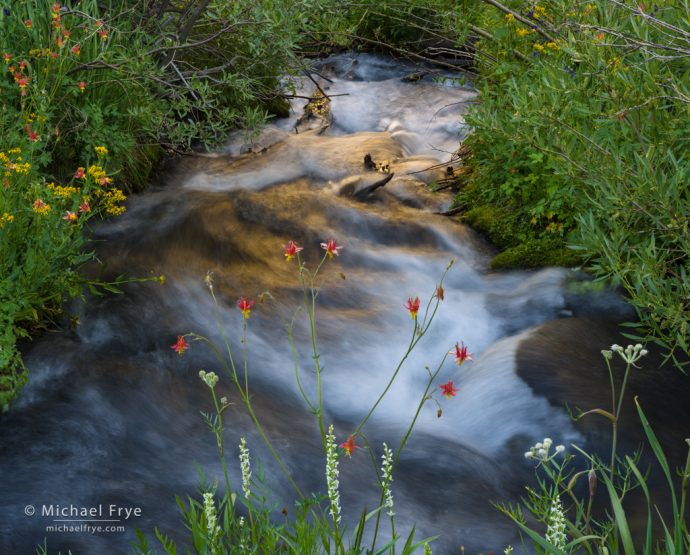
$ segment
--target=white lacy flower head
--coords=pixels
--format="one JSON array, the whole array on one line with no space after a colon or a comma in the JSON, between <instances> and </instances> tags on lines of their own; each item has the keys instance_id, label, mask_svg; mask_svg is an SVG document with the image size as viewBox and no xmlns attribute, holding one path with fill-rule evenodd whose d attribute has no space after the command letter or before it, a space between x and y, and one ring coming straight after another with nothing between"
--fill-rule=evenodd
<instances>
[{"instance_id":1,"label":"white lacy flower head","mask_svg":"<svg viewBox=\"0 0 690 555\"><path fill-rule=\"evenodd\" d=\"M541 442L536 443L530 450L524 453L524 457L529 460L537 460L541 462L547 462L552 459L557 455L565 452L565 447L562 445L557 445L554 450L553 454L550 454L550 449L553 444L553 440L547 437Z\"/></svg>"},{"instance_id":2,"label":"white lacy flower head","mask_svg":"<svg viewBox=\"0 0 690 555\"><path fill-rule=\"evenodd\" d=\"M633 345L629 345L624 348L617 344L612 345L610 349L611 352L618 353L621 358L628 364L635 364L639 359L648 354L648 352L640 343Z\"/></svg>"},{"instance_id":3,"label":"white lacy flower head","mask_svg":"<svg viewBox=\"0 0 690 555\"><path fill-rule=\"evenodd\" d=\"M218 382L219 379L215 372L207 372L203 370L199 372L199 376L212 390Z\"/></svg>"}]
</instances>

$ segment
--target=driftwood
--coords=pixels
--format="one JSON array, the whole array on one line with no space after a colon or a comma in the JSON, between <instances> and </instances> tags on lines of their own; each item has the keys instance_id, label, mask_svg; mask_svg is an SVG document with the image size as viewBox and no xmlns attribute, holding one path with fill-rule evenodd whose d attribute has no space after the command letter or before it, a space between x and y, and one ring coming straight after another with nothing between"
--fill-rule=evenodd
<instances>
[{"instance_id":1,"label":"driftwood","mask_svg":"<svg viewBox=\"0 0 690 555\"><path fill-rule=\"evenodd\" d=\"M384 186L392 179L395 174L393 173L388 173L385 177L371 185L365 187L358 191L354 192L353 197L360 199L369 195L379 188Z\"/></svg>"}]
</instances>

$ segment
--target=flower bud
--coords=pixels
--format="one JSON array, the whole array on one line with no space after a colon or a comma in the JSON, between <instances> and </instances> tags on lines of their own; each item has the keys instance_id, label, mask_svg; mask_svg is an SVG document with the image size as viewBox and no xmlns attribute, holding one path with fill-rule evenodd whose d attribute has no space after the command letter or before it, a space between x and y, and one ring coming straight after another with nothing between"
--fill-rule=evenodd
<instances>
[{"instance_id":1,"label":"flower bud","mask_svg":"<svg viewBox=\"0 0 690 555\"><path fill-rule=\"evenodd\" d=\"M613 354L611 350L602 350L601 353L603 357L607 360L611 360Z\"/></svg>"},{"instance_id":2,"label":"flower bud","mask_svg":"<svg viewBox=\"0 0 690 555\"><path fill-rule=\"evenodd\" d=\"M597 485L597 478L595 470L591 469L588 474L589 494L591 499L595 496Z\"/></svg>"}]
</instances>

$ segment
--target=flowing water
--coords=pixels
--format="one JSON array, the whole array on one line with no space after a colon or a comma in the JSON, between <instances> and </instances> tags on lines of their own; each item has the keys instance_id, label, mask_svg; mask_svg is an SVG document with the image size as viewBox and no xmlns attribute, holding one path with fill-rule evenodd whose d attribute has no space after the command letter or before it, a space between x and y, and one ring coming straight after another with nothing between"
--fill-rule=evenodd
<instances>
[{"instance_id":1,"label":"flowing water","mask_svg":"<svg viewBox=\"0 0 690 555\"><path fill-rule=\"evenodd\" d=\"M412 417L427 378L425 366L435 367L456 341L465 341L476 358L457 369L448 360L438 383L452 379L460 390L452 401L438 398L444 414L438 419L436 404L426 403L393 482L398 529L405 534L416 522L418 538L440 534L434 553L501 551L508 543L519 543L514 526L490 504L518 499L533 472L522 451L548 435L559 443L603 443L595 428L576 427L568 417L563 402L586 406L606 401L606 379L598 352L620 336L609 322L627 315L615 295L572 292L565 283L576 274L559 268L497 273L487 271L492 249L468 228L440 214L450 206L452 194L430 192L428 184L443 178L444 168L428 169L449 157L467 131L461 119L476 94L452 80L402 80L417 68L382 57L344 54L321 63L322 85L331 95L332 124L327 129L293 130L306 101L294 100L294 117L271 124L249 145L241 134L229 140L226 152L173 163L146 193L132 198L125 215L96 229L94 238L107 275L166 275L166 282L128 285L124 295L109 295L73 305L81 323L70 332L49 334L26 349L31 379L15 409L0 422L0 553L30 553L45 537L51 550L71 548L74 554L127 553L137 526L150 536L155 525L176 537L182 532L173 495L192 494L199 482L197 464L211 480L221 476L215 442L198 414L211 409L208 390L198 378L198 369L221 371L209 349L197 341L183 358L169 349L178 334L193 332L221 341L204 275L211 270L222 309L221 320L237 353L243 323L234 301L268 291L279 303L257 303L248 324L249 377L256 411L303 491L325 491L317 427L296 387L289 344L282 319L291 317L302 298L294 263L285 263L281 246L291 239L304 246L303 256L311 268L318 262L320 241L334 237L345 249L326 267L317 309L326 419L343 441L382 391L410 339L413 324L403 305L410 296L430 297L450 259L456 260L445 281L445 297L431 330L407 360L396 383L363 430L379 455L382 441L397 447ZM121 534L63 534L45 531L52 518L23 514L26 505L88 506L113 504L143 509ZM226 413L227 445L234 446L246 435L254 460L264 461L267 485L279 506L291 511L294 495L256 434L224 374L218 388L234 403ZM375 507L377 495L369 457L361 450L341 462L342 505L349 520L365 505ZM295 330L298 362L307 392L315 393L308 330L299 317ZM364 156L389 165L393 178L381 188L374 187L385 175L364 168ZM230 448L231 478L238 484L237 450ZM688 421L687 410L672 416L681 429ZM657 379L655 395L662 400L668 393Z\"/></svg>"}]
</instances>

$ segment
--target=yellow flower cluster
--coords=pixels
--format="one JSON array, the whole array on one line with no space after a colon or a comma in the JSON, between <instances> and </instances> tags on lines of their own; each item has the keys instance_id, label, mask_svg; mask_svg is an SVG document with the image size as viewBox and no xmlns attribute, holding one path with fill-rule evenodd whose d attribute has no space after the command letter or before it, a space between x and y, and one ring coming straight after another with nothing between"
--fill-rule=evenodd
<instances>
[{"instance_id":1,"label":"yellow flower cluster","mask_svg":"<svg viewBox=\"0 0 690 555\"><path fill-rule=\"evenodd\" d=\"M31 164L27 162L23 162L23 158L17 155L14 159L10 158L21 153L21 149L15 148L7 151L7 153L3 152L0 152L0 167L5 170L4 175L5 177L9 177L13 172L19 174L28 174L31 168Z\"/></svg>"},{"instance_id":2,"label":"yellow flower cluster","mask_svg":"<svg viewBox=\"0 0 690 555\"><path fill-rule=\"evenodd\" d=\"M97 154L99 157L104 156L108 154L108 149L104 146L95 146L94 149Z\"/></svg>"},{"instance_id":3,"label":"yellow flower cluster","mask_svg":"<svg viewBox=\"0 0 690 555\"><path fill-rule=\"evenodd\" d=\"M91 165L89 168L87 173L92 176L95 180L99 181L106 177L106 173L102 167L98 165Z\"/></svg>"},{"instance_id":4,"label":"yellow flower cluster","mask_svg":"<svg viewBox=\"0 0 690 555\"><path fill-rule=\"evenodd\" d=\"M36 57L49 56L51 52L51 50L47 48L42 48L44 49L33 49L28 52L29 56Z\"/></svg>"},{"instance_id":5,"label":"yellow flower cluster","mask_svg":"<svg viewBox=\"0 0 690 555\"><path fill-rule=\"evenodd\" d=\"M529 30L522 27L521 27L516 30L518 36L523 37L527 36L529 34L534 32L534 30Z\"/></svg>"},{"instance_id":6,"label":"yellow flower cluster","mask_svg":"<svg viewBox=\"0 0 690 555\"><path fill-rule=\"evenodd\" d=\"M533 48L540 53L544 53L548 51L546 50L557 51L561 48L556 42L551 41L543 44L541 43L534 43Z\"/></svg>"},{"instance_id":7,"label":"yellow flower cluster","mask_svg":"<svg viewBox=\"0 0 690 555\"><path fill-rule=\"evenodd\" d=\"M67 186L63 186L50 182L47 187L52 191L55 196L59 198L70 198L74 194L78 192L78 189L75 187Z\"/></svg>"},{"instance_id":8,"label":"yellow flower cluster","mask_svg":"<svg viewBox=\"0 0 690 555\"><path fill-rule=\"evenodd\" d=\"M4 212L0 218L0 229L4 228L5 225L14 221L14 216L6 212Z\"/></svg>"},{"instance_id":9,"label":"yellow flower cluster","mask_svg":"<svg viewBox=\"0 0 690 555\"><path fill-rule=\"evenodd\" d=\"M125 212L126 208L117 203L125 202L126 197L120 189L115 188L107 190L98 190L96 193L102 200L105 211L109 215L115 216L120 215Z\"/></svg>"},{"instance_id":10,"label":"yellow flower cluster","mask_svg":"<svg viewBox=\"0 0 690 555\"><path fill-rule=\"evenodd\" d=\"M509 13L505 16L505 19L508 23L512 23L513 22L515 18L513 13Z\"/></svg>"}]
</instances>

